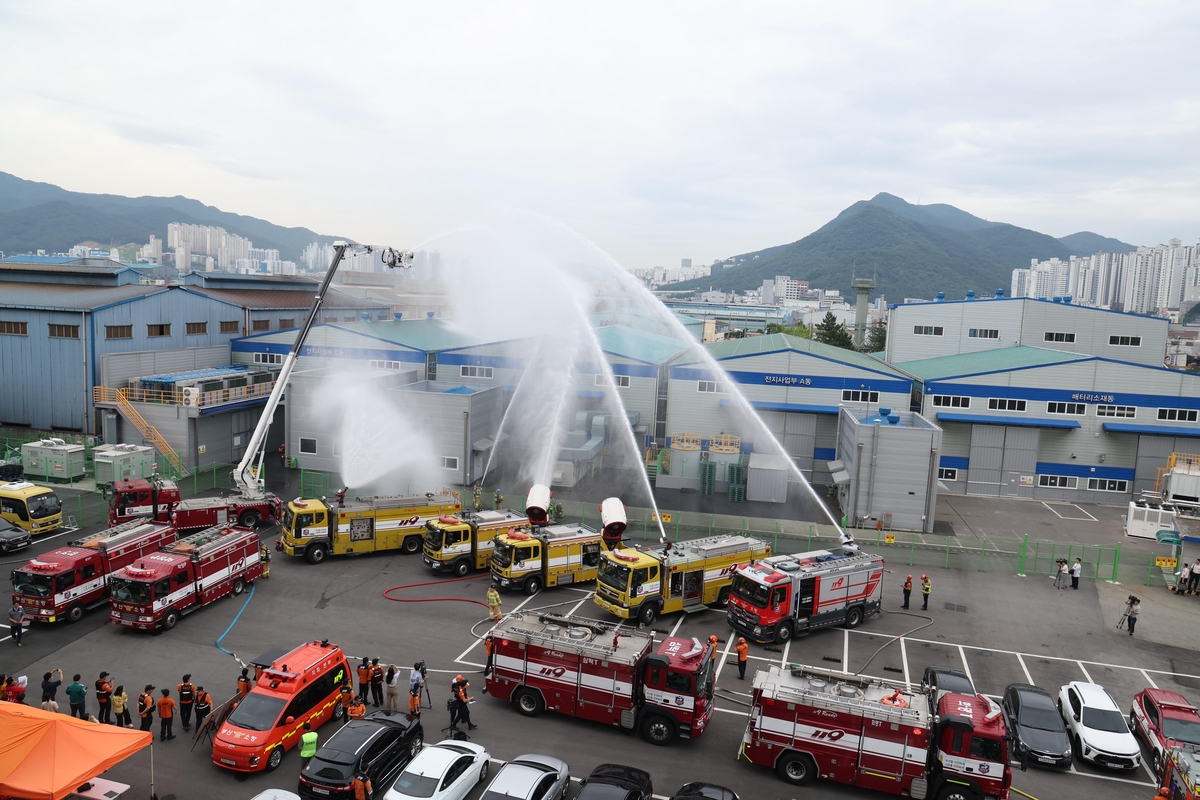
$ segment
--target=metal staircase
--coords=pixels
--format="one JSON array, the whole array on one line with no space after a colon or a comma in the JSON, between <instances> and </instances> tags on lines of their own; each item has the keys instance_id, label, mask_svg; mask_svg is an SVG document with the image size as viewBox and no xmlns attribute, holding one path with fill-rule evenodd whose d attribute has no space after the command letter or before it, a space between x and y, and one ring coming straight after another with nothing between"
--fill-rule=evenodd
<instances>
[{"instance_id":1,"label":"metal staircase","mask_svg":"<svg viewBox=\"0 0 1200 800\"><path fill-rule=\"evenodd\" d=\"M136 427L145 439L149 440L167 459L174 475L183 475L182 459L161 434L145 420L128 399L128 390L124 388L114 389L98 386L94 390L94 401L114 403L122 415Z\"/></svg>"}]
</instances>

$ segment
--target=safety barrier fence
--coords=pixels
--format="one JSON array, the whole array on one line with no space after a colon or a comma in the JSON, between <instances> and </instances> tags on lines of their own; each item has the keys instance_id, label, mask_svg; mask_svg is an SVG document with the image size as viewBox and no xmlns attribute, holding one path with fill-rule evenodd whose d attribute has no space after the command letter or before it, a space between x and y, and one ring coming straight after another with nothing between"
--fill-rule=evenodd
<instances>
[{"instance_id":1,"label":"safety barrier fence","mask_svg":"<svg viewBox=\"0 0 1200 800\"><path fill-rule=\"evenodd\" d=\"M117 404L123 399L128 402L136 402L204 407L226 404L270 395L274 387L274 381L265 381L258 383L209 391L154 390L133 388L117 388L98 386L93 388L94 401L98 403L110 403Z\"/></svg>"}]
</instances>

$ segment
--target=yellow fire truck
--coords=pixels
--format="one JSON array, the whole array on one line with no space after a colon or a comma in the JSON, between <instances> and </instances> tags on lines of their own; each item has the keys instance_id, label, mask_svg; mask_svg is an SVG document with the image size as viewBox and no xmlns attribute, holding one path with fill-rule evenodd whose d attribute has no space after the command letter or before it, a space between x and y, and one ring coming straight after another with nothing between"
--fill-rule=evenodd
<instances>
[{"instance_id":1,"label":"yellow fire truck","mask_svg":"<svg viewBox=\"0 0 1200 800\"><path fill-rule=\"evenodd\" d=\"M504 533L496 535L491 562L491 583L501 590L520 589L528 595L534 595L544 587L551 587L595 580L601 559L602 535L582 524L563 524L535 529L529 532Z\"/></svg>"},{"instance_id":2,"label":"yellow fire truck","mask_svg":"<svg viewBox=\"0 0 1200 800\"><path fill-rule=\"evenodd\" d=\"M741 535L718 535L705 538L648 549L621 547L604 553L597 580L594 599L597 605L622 618L635 619L648 625L663 613L694 610L713 603L722 608L727 605L732 581L737 568L770 555L771 547L762 541Z\"/></svg>"},{"instance_id":3,"label":"yellow fire truck","mask_svg":"<svg viewBox=\"0 0 1200 800\"><path fill-rule=\"evenodd\" d=\"M435 494L361 497L345 500L343 490L332 505L317 499L298 499L288 502L282 518L282 538L276 542L276 549L292 556L304 556L310 564L322 563L328 555L345 555L397 550L405 554L415 554L421 550L426 522L439 516L456 514L462 509L458 496L450 494Z\"/></svg>"},{"instance_id":4,"label":"yellow fire truck","mask_svg":"<svg viewBox=\"0 0 1200 800\"><path fill-rule=\"evenodd\" d=\"M494 537L499 533L511 530L527 532L530 526L528 517L510 509L473 512L464 512L454 517L445 516L426 522L423 555L424 563L436 571L449 571L460 577L467 575L473 569L487 569L493 551Z\"/></svg>"}]
</instances>

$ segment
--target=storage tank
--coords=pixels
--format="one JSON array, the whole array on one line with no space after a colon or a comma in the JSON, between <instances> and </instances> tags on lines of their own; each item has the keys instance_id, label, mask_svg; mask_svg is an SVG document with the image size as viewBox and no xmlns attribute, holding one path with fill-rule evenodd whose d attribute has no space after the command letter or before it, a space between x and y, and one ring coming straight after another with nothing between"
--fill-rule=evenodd
<instances>
[{"instance_id":1,"label":"storage tank","mask_svg":"<svg viewBox=\"0 0 1200 800\"><path fill-rule=\"evenodd\" d=\"M611 550L620 544L623 533L627 527L627 519L624 505L619 497L611 497L604 500L600 506L601 518L603 527L602 531L603 541L607 549Z\"/></svg>"},{"instance_id":2,"label":"storage tank","mask_svg":"<svg viewBox=\"0 0 1200 800\"><path fill-rule=\"evenodd\" d=\"M95 479L97 484L109 484L128 478L147 478L157 473L157 456L154 448L135 444L99 445L94 451Z\"/></svg>"},{"instance_id":3,"label":"storage tank","mask_svg":"<svg viewBox=\"0 0 1200 800\"><path fill-rule=\"evenodd\" d=\"M544 526L548 524L551 495L550 489L546 486L541 484L535 484L529 490L526 502L526 513L532 525L539 526Z\"/></svg>"},{"instance_id":4,"label":"storage tank","mask_svg":"<svg viewBox=\"0 0 1200 800\"><path fill-rule=\"evenodd\" d=\"M23 467L26 476L66 480L80 478L85 474L85 447L81 444L70 444L59 438L50 438L24 444L21 448Z\"/></svg>"}]
</instances>

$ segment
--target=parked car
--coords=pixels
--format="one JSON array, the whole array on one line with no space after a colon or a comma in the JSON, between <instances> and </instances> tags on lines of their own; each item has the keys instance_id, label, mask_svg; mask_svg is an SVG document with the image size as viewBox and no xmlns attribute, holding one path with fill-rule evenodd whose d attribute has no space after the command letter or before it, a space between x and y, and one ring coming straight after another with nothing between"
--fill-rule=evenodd
<instances>
[{"instance_id":1,"label":"parked car","mask_svg":"<svg viewBox=\"0 0 1200 800\"><path fill-rule=\"evenodd\" d=\"M280 789L268 789L256 795L251 800L302 800L299 796L289 791Z\"/></svg>"},{"instance_id":2,"label":"parked car","mask_svg":"<svg viewBox=\"0 0 1200 800\"><path fill-rule=\"evenodd\" d=\"M628 766L613 764L602 764L594 769L588 777L581 782L581 790L575 800L651 800L653 793L651 776L643 770Z\"/></svg>"},{"instance_id":3,"label":"parked car","mask_svg":"<svg viewBox=\"0 0 1200 800\"><path fill-rule=\"evenodd\" d=\"M1014 754L1024 763L1034 763L1068 768L1072 762L1072 744L1060 714L1056 710L1054 698L1045 690L1029 684L1010 684L1005 690L1001 702L1007 729L1014 740Z\"/></svg>"},{"instance_id":4,"label":"parked car","mask_svg":"<svg viewBox=\"0 0 1200 800\"><path fill-rule=\"evenodd\" d=\"M490 755L482 746L469 742L453 740L446 740L433 745L426 745L407 765L383 796L387 800L409 800L414 797L423 800L463 800L474 787L488 778ZM380 796L377 788L374 796Z\"/></svg>"},{"instance_id":5,"label":"parked car","mask_svg":"<svg viewBox=\"0 0 1200 800\"><path fill-rule=\"evenodd\" d=\"M31 533L6 520L0 519L0 554L5 554L28 546L31 542Z\"/></svg>"},{"instance_id":6,"label":"parked car","mask_svg":"<svg viewBox=\"0 0 1200 800\"><path fill-rule=\"evenodd\" d=\"M712 784L695 782L686 784L676 791L670 800L739 800L738 795L730 789Z\"/></svg>"},{"instance_id":7,"label":"parked car","mask_svg":"<svg viewBox=\"0 0 1200 800\"><path fill-rule=\"evenodd\" d=\"M371 778L373 786L384 786L398 775L399 771L420 751L423 743L423 730L418 716L396 714L388 715L380 710L361 719L351 721L337 730L321 747L300 773L298 792L304 800L354 800L352 779L360 769Z\"/></svg>"},{"instance_id":8,"label":"parked car","mask_svg":"<svg viewBox=\"0 0 1200 800\"><path fill-rule=\"evenodd\" d=\"M1200 746L1200 713L1179 693L1167 690L1148 688L1134 696L1129 715L1129 724L1134 734L1147 743L1150 753L1151 772L1157 778L1169 741Z\"/></svg>"},{"instance_id":9,"label":"parked car","mask_svg":"<svg viewBox=\"0 0 1200 800\"><path fill-rule=\"evenodd\" d=\"M480 800L566 800L570 785L569 767L565 762L550 756L529 754L520 756L506 763L497 773Z\"/></svg>"},{"instance_id":10,"label":"parked car","mask_svg":"<svg viewBox=\"0 0 1200 800\"><path fill-rule=\"evenodd\" d=\"M1106 690L1098 684L1077 681L1061 686L1058 701L1058 708L1074 744L1075 756L1105 767L1133 769L1140 765L1141 751L1116 703Z\"/></svg>"},{"instance_id":11,"label":"parked car","mask_svg":"<svg viewBox=\"0 0 1200 800\"><path fill-rule=\"evenodd\" d=\"M926 667L921 684L933 690L935 703L945 694L950 693L962 694L973 697L977 694L970 678L962 672L948 668L936 667Z\"/></svg>"}]
</instances>

